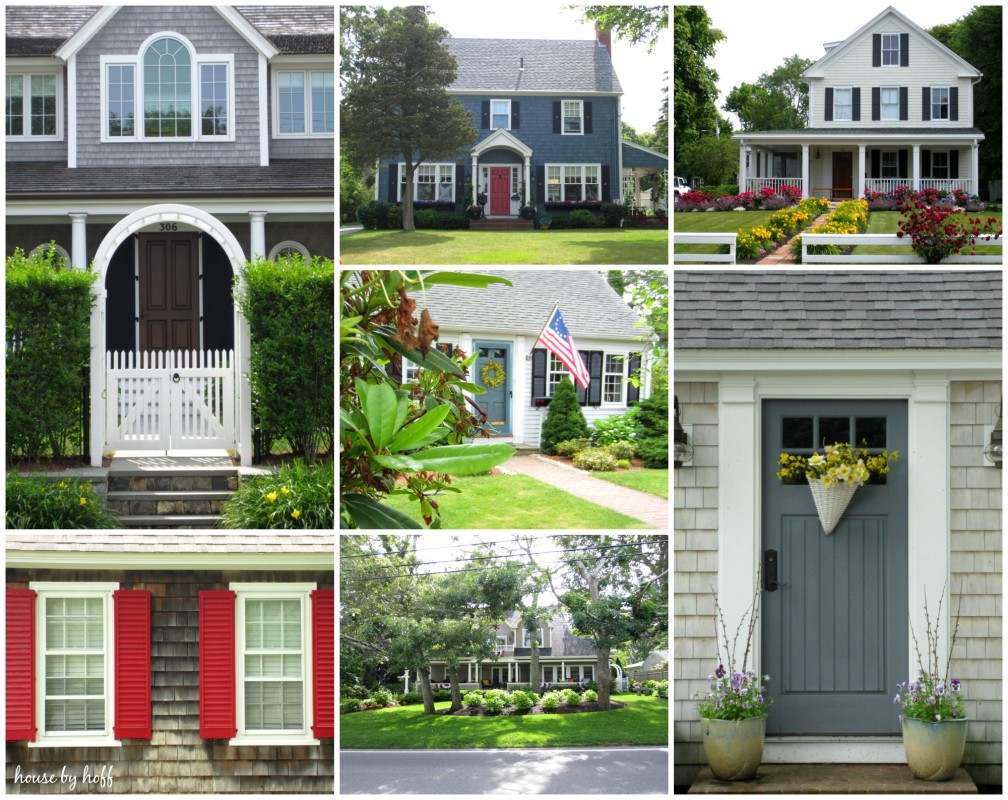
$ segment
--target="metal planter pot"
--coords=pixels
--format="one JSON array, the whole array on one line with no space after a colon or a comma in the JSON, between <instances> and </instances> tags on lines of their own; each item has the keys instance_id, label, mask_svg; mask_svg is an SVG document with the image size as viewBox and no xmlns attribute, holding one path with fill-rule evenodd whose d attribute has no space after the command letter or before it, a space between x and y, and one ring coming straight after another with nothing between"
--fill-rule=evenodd
<instances>
[{"instance_id":1,"label":"metal planter pot","mask_svg":"<svg viewBox=\"0 0 1008 800\"><path fill-rule=\"evenodd\" d=\"M939 781L949 780L959 768L964 752L968 721L966 719L944 720L937 722L926 722L918 719L904 718L902 724L904 746L907 763L914 777L922 780Z\"/></svg>"},{"instance_id":2,"label":"metal planter pot","mask_svg":"<svg viewBox=\"0 0 1008 800\"><path fill-rule=\"evenodd\" d=\"M765 735L767 715L738 721L707 719L701 719L701 730L705 755L715 777L723 781L741 780L754 777L761 762Z\"/></svg>"}]
</instances>

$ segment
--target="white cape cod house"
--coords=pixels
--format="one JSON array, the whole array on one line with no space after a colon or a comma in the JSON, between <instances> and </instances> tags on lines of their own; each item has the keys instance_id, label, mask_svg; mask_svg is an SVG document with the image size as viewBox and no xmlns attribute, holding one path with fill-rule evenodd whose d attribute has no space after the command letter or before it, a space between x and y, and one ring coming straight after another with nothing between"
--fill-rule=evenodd
<instances>
[{"instance_id":1,"label":"white cape cod house","mask_svg":"<svg viewBox=\"0 0 1008 800\"><path fill-rule=\"evenodd\" d=\"M906 185L916 191L930 187L978 194L978 148L985 135L974 126L973 88L983 75L896 9L890 6L843 41L826 43L826 54L801 75L809 87L809 125L806 129L745 132L732 136L740 142L739 191L750 191L790 184L801 187L803 197L816 196L834 199L863 197L866 190L885 192Z\"/></svg>"},{"instance_id":2,"label":"white cape cod house","mask_svg":"<svg viewBox=\"0 0 1008 800\"><path fill-rule=\"evenodd\" d=\"M769 677L770 706L764 762L904 763L895 684L917 677L917 658L907 619L926 649L925 591L943 667L957 609L960 623L949 676L963 681L969 725L963 764L977 784L1001 784L1002 694L1002 472L986 451L1001 432L1002 368L1002 276L1000 271L944 271L757 272L678 271L674 283L674 389L679 419L693 453L675 471L675 783L690 783L704 762L696 697L707 691L707 678L717 667L712 587L716 587L730 636L752 600L757 570L762 563L761 622L755 631L749 665ZM782 483L777 476L781 452L807 455L839 440L900 452L884 482L859 487L832 535L824 535L807 485ZM948 587L940 616L936 610L943 587Z\"/></svg>"}]
</instances>

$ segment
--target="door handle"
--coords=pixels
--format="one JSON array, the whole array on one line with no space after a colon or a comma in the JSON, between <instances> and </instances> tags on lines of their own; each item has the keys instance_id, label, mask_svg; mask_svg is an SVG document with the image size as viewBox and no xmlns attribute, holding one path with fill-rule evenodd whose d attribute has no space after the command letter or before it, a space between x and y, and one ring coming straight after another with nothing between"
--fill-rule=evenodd
<instances>
[{"instance_id":1,"label":"door handle","mask_svg":"<svg viewBox=\"0 0 1008 800\"><path fill-rule=\"evenodd\" d=\"M763 570L764 580L764 589L769 592L775 591L779 588L787 585L778 582L778 554L776 550L769 549L764 552Z\"/></svg>"}]
</instances>

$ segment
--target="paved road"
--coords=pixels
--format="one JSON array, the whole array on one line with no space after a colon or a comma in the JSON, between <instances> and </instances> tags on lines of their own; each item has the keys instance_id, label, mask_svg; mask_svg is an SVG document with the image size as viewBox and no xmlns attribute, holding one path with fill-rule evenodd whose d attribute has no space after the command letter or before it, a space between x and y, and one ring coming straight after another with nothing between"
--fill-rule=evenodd
<instances>
[{"instance_id":1,"label":"paved road","mask_svg":"<svg viewBox=\"0 0 1008 800\"><path fill-rule=\"evenodd\" d=\"M561 794L570 795L593 794L669 794L668 747L625 747L621 748L573 748L470 750L341 750L340 755L340 794Z\"/></svg>"}]
</instances>

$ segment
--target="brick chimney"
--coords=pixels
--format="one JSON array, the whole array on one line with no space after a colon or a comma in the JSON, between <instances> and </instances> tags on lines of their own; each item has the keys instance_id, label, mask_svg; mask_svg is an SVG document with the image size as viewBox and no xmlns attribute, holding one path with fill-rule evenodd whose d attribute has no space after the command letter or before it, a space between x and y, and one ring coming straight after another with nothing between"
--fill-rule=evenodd
<instances>
[{"instance_id":1,"label":"brick chimney","mask_svg":"<svg viewBox=\"0 0 1008 800\"><path fill-rule=\"evenodd\" d=\"M611 32L608 30L601 29L596 22L595 29L597 42L602 45L604 45L611 58L612 53L611 36Z\"/></svg>"}]
</instances>

